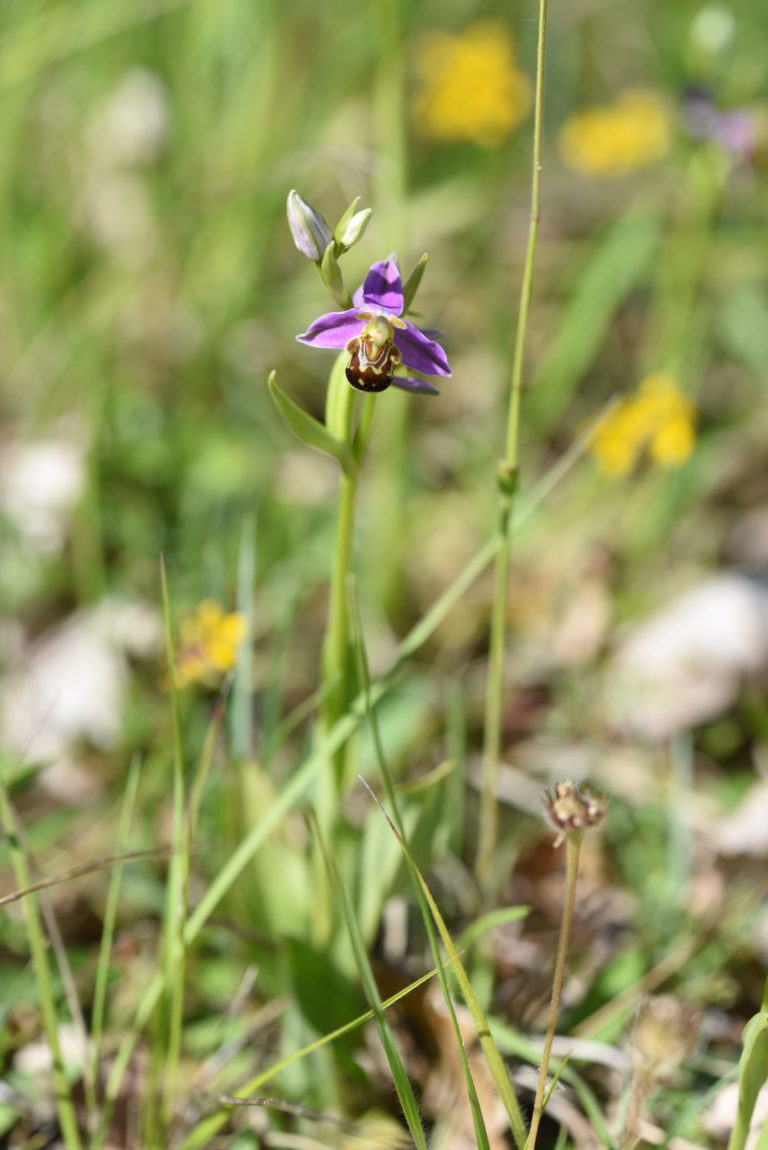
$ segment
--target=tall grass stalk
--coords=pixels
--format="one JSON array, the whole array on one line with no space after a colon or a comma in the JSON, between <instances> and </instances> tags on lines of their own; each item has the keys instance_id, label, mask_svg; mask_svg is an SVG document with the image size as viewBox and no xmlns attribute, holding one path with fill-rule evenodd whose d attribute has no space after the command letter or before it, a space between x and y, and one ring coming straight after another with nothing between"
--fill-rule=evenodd
<instances>
[{"instance_id":1,"label":"tall grass stalk","mask_svg":"<svg viewBox=\"0 0 768 1150\"><path fill-rule=\"evenodd\" d=\"M419 874L406 844L405 827L399 807L396 789L385 753L375 709L371 706L369 669L359 610L355 611L356 650L367 715L380 773L396 825L391 824L403 848L411 881L419 903L420 910L437 970L439 982L454 1033L461 1062L472 1115L478 1150L489 1150L489 1139L466 1049L453 1002L428 902L422 887ZM519 1129L522 1135L522 1117L518 1110L517 1115L520 1120ZM459 953L454 951L456 962L460 966Z\"/></svg>"},{"instance_id":2,"label":"tall grass stalk","mask_svg":"<svg viewBox=\"0 0 768 1150\"><path fill-rule=\"evenodd\" d=\"M342 716L322 735L313 751L293 772L274 804L238 845L213 877L199 902L187 919L184 930L184 943L187 948L194 942L217 907L271 833L326 768L329 760L339 748L343 747L364 720L366 715L365 694L360 691ZM493 559L502 543L500 535L494 535L470 560L399 644L394 660L386 672L370 688L370 705L375 706L395 685L405 664L435 632L447 616ZM149 982L139 1003L131 1025L121 1043L106 1085L107 1111L116 1101L127 1066L151 1015L164 991L166 974L161 969ZM581 437L528 497L514 525L519 528L561 481L582 454L594 430L590 430ZM105 1121L103 1115L100 1130L103 1135ZM247 1092L255 1090L257 1086L251 1084Z\"/></svg>"},{"instance_id":3,"label":"tall grass stalk","mask_svg":"<svg viewBox=\"0 0 768 1150\"><path fill-rule=\"evenodd\" d=\"M402 836L389 816L383 812L402 847L410 869L415 876L422 893L450 959L465 1002L472 1016L479 1042L498 1093L506 1112L517 1150L526 1150L526 1132L521 1110L507 1069L498 1046L492 1036L487 1018L469 979L458 952L435 900L424 877L414 861Z\"/></svg>"},{"instance_id":4,"label":"tall grass stalk","mask_svg":"<svg viewBox=\"0 0 768 1150\"><path fill-rule=\"evenodd\" d=\"M383 236L386 248L404 257L407 237L405 203L407 160L404 91L403 14L401 0L378 0L376 7L377 55L374 89L374 129L376 148L374 195L377 221L384 221ZM368 541L368 562L366 575L378 603L386 613L396 604L401 582L405 542L402 526L402 509L405 495L408 428L411 399L391 388L381 409L370 486L371 521L377 526Z\"/></svg>"},{"instance_id":5,"label":"tall grass stalk","mask_svg":"<svg viewBox=\"0 0 768 1150\"><path fill-rule=\"evenodd\" d=\"M354 1019L286 1056L251 1078L239 1087L240 1096L254 1095L260 1088L297 1062L359 1028L375 1018L374 1011L370 1009ZM179 1150L202 1150L225 1123L232 1105L219 1098L220 1106L202 1119L186 1136L179 1146ZM386 1011L437 975L437 969L432 969L393 995L382 1001L382 1008ZM450 960L443 964L447 968L450 964Z\"/></svg>"},{"instance_id":6,"label":"tall grass stalk","mask_svg":"<svg viewBox=\"0 0 768 1150\"><path fill-rule=\"evenodd\" d=\"M315 821L314 830L318 836L320 847L334 887L340 898L343 915L350 938L364 992L375 1018L377 1029L404 1117L416 1150L427 1150L427 1144L416 1097L403 1060L384 1010L382 1001L351 900L336 863Z\"/></svg>"},{"instance_id":7,"label":"tall grass stalk","mask_svg":"<svg viewBox=\"0 0 768 1150\"><path fill-rule=\"evenodd\" d=\"M63 1141L67 1150L81 1150L82 1145L73 1098L64 1065L59 1038L59 1023L46 950L47 946L36 893L24 898L24 911L27 936L46 1035L52 1058L57 1110ZM28 887L32 885L30 870L21 844L13 808L4 782L0 779L0 821L8 841L14 873L19 887Z\"/></svg>"},{"instance_id":8,"label":"tall grass stalk","mask_svg":"<svg viewBox=\"0 0 768 1150\"><path fill-rule=\"evenodd\" d=\"M518 474L519 428L523 369L541 203L541 185L547 0L539 0L539 5L531 192L531 207L526 255L521 288L511 375L505 455L498 468L498 531L501 541L495 560L484 731L483 769L476 868L478 879L488 878L495 852L498 835L498 780L501 751L501 735L506 644L509 562L509 545Z\"/></svg>"},{"instance_id":9,"label":"tall grass stalk","mask_svg":"<svg viewBox=\"0 0 768 1150\"><path fill-rule=\"evenodd\" d=\"M534 1150L544 1105L548 1073L557 1021L575 902L578 870L583 834L582 830L571 830L566 835L566 889L557 950L549 1012L530 1127L525 1150Z\"/></svg>"},{"instance_id":10,"label":"tall grass stalk","mask_svg":"<svg viewBox=\"0 0 768 1150\"><path fill-rule=\"evenodd\" d=\"M163 562L161 566L162 594L173 731L172 852L169 865L164 914L163 949L163 967L165 971L168 999L165 1010L161 1010L161 1028L159 1046L162 1059L162 1122L166 1127L170 1121L176 1092L182 1032L186 958L186 950L183 934L188 902L189 846L185 826L185 812L186 802L184 780L183 748L176 681L171 608L166 570Z\"/></svg>"},{"instance_id":11,"label":"tall grass stalk","mask_svg":"<svg viewBox=\"0 0 768 1150\"><path fill-rule=\"evenodd\" d=\"M88 1069L85 1078L86 1107L91 1127L90 1133L94 1134L97 1121L97 1098L102 1042L106 1009L107 986L124 864L119 862L114 868L110 877L95 977L91 1018L91 1038ZM140 773L139 760L134 760L129 770L117 832L118 851L124 851L133 814Z\"/></svg>"}]
</instances>

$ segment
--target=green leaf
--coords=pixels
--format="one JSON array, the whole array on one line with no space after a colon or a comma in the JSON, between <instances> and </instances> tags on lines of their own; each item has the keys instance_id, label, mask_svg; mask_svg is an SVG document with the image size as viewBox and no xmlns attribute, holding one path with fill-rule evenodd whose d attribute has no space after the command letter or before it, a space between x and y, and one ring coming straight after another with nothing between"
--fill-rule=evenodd
<instances>
[{"instance_id":1,"label":"green leaf","mask_svg":"<svg viewBox=\"0 0 768 1150\"><path fill-rule=\"evenodd\" d=\"M364 992L374 1016L379 1037L383 1047L397 1095L410 1133L417 1150L428 1150L418 1105L403 1059L395 1041L393 1032L388 1020L349 895L343 882L334 858L329 851L315 822L314 828L323 857L339 897Z\"/></svg>"},{"instance_id":2,"label":"green leaf","mask_svg":"<svg viewBox=\"0 0 768 1150\"><path fill-rule=\"evenodd\" d=\"M528 915L530 908L526 906L512 906L497 909L482 916L465 929L456 940L456 946L458 951L468 950L488 931L511 922L524 918Z\"/></svg>"},{"instance_id":3,"label":"green leaf","mask_svg":"<svg viewBox=\"0 0 768 1150\"><path fill-rule=\"evenodd\" d=\"M302 408L277 386L274 371L268 379L268 386L275 405L288 428L304 443L337 460L346 475L353 477L357 467L350 446L339 440L329 432L327 428Z\"/></svg>"},{"instance_id":4,"label":"green leaf","mask_svg":"<svg viewBox=\"0 0 768 1150\"><path fill-rule=\"evenodd\" d=\"M730 291L720 300L716 315L718 333L730 353L749 366L764 381L768 370L768 295L760 285L752 283Z\"/></svg>"},{"instance_id":5,"label":"green leaf","mask_svg":"<svg viewBox=\"0 0 768 1150\"><path fill-rule=\"evenodd\" d=\"M743 1049L739 1066L739 1097L737 1117L727 1150L743 1150L749 1133L756 1100L759 1092L768 1079L768 1013L761 1011L748 1022L743 1031Z\"/></svg>"},{"instance_id":6,"label":"green leaf","mask_svg":"<svg viewBox=\"0 0 768 1150\"><path fill-rule=\"evenodd\" d=\"M364 1008L362 997L357 988L332 961L330 957L300 938L288 938L285 943L285 952L296 1001L304 1017L319 1034L324 1034L335 1030L349 1019L358 1016Z\"/></svg>"},{"instance_id":7,"label":"green leaf","mask_svg":"<svg viewBox=\"0 0 768 1150\"><path fill-rule=\"evenodd\" d=\"M410 277L406 282L403 288L404 304L403 309L403 313L408 313L422 280L428 260L428 253L423 253Z\"/></svg>"}]
</instances>

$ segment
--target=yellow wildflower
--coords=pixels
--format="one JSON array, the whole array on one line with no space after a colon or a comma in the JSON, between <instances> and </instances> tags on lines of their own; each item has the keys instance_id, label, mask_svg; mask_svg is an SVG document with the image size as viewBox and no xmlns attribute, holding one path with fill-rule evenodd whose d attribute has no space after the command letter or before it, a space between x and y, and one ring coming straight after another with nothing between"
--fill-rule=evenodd
<instances>
[{"instance_id":1,"label":"yellow wildflower","mask_svg":"<svg viewBox=\"0 0 768 1150\"><path fill-rule=\"evenodd\" d=\"M216 685L223 674L234 667L239 645L245 636L247 625L245 617L237 612L225 614L220 605L212 600L204 600L197 608L183 616L179 625L179 645L176 655L176 682L179 689L195 683L211 686Z\"/></svg>"},{"instance_id":2,"label":"yellow wildflower","mask_svg":"<svg viewBox=\"0 0 768 1150\"><path fill-rule=\"evenodd\" d=\"M652 165L664 156L670 143L670 120L664 103L655 93L639 89L628 89L618 95L613 104L586 108L572 115L561 128L558 142L560 154L566 166L577 172L598 177L619 177L638 169Z\"/></svg>"},{"instance_id":3,"label":"yellow wildflower","mask_svg":"<svg viewBox=\"0 0 768 1150\"><path fill-rule=\"evenodd\" d=\"M681 392L675 378L668 373L658 372L650 375L642 381L635 396L624 401L617 411L604 421L594 436L590 450L601 472L612 479L627 475L634 468L645 450L658 465L667 468L679 466L687 460L693 451L695 439L693 405Z\"/></svg>"},{"instance_id":4,"label":"yellow wildflower","mask_svg":"<svg viewBox=\"0 0 768 1150\"><path fill-rule=\"evenodd\" d=\"M477 21L459 35L443 31L430 33L421 38L416 61L421 83L412 104L413 119L420 134L438 141L466 141L490 148L499 146L526 117L531 108L532 90L529 78L517 68L513 38L505 25L497 20Z\"/></svg>"}]
</instances>

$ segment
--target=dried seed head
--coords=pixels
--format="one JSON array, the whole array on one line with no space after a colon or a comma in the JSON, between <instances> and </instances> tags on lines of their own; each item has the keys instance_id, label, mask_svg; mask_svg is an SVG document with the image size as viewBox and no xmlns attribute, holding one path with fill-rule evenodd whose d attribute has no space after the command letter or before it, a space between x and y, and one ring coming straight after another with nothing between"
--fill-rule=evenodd
<instances>
[{"instance_id":1,"label":"dried seed head","mask_svg":"<svg viewBox=\"0 0 768 1150\"><path fill-rule=\"evenodd\" d=\"M699 1027L699 1013L693 1008L671 995L659 995L646 998L639 1009L632 1035L633 1054L639 1070L657 1080L676 1070L692 1052L696 1045Z\"/></svg>"},{"instance_id":2,"label":"dried seed head","mask_svg":"<svg viewBox=\"0 0 768 1150\"><path fill-rule=\"evenodd\" d=\"M608 803L606 797L590 788L589 784L583 783L579 788L571 779L556 783L551 792L544 791L544 812L547 819L558 833L555 846L559 846L569 832L581 833L599 824L607 813Z\"/></svg>"}]
</instances>

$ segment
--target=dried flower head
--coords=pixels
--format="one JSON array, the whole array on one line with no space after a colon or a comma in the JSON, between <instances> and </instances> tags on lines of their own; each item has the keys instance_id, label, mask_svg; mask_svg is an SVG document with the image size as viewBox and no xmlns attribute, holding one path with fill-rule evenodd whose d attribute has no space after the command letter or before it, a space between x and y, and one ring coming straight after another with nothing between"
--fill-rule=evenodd
<instances>
[{"instance_id":1,"label":"dried flower head","mask_svg":"<svg viewBox=\"0 0 768 1150\"><path fill-rule=\"evenodd\" d=\"M578 787L571 779L556 783L551 792L544 791L544 814L558 834L554 846L559 846L569 832L582 832L598 825L603 820L608 808L608 799L600 793L592 790L587 782Z\"/></svg>"},{"instance_id":2,"label":"dried flower head","mask_svg":"<svg viewBox=\"0 0 768 1150\"><path fill-rule=\"evenodd\" d=\"M632 1034L632 1047L635 1063L640 1071L656 1079L664 1078L671 1072L676 1071L695 1049L698 1037L700 1017L696 1009L671 995L658 995L646 998L640 1006Z\"/></svg>"}]
</instances>

